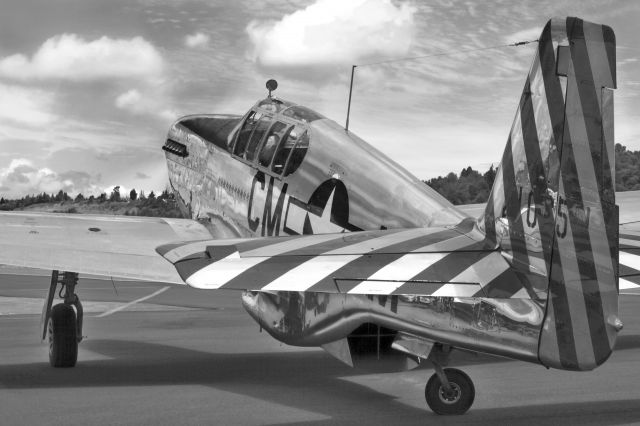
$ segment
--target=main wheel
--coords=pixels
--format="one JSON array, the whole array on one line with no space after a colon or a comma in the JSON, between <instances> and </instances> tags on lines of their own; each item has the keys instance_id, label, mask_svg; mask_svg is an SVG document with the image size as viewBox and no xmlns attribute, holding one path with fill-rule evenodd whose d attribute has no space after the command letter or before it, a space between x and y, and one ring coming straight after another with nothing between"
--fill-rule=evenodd
<instances>
[{"instance_id":1,"label":"main wheel","mask_svg":"<svg viewBox=\"0 0 640 426\"><path fill-rule=\"evenodd\" d=\"M452 389L448 393L439 378L436 373L430 378L425 387L425 398L428 405L434 413L441 415L457 415L464 414L471 406L475 397L475 389L473 383L467 374L460 370L451 368L443 369Z\"/></svg>"},{"instance_id":2,"label":"main wheel","mask_svg":"<svg viewBox=\"0 0 640 426\"><path fill-rule=\"evenodd\" d=\"M49 346L49 360L52 367L74 367L77 361L78 345L77 335L76 314L74 310L71 306L63 304L57 304L52 308L47 325L47 330Z\"/></svg>"}]
</instances>

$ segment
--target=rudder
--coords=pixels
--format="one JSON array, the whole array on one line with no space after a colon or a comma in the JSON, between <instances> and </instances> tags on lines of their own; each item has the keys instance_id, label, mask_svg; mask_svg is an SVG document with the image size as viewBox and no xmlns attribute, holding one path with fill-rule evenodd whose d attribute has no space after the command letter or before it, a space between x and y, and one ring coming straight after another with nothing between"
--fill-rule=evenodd
<instances>
[{"instance_id":1,"label":"rudder","mask_svg":"<svg viewBox=\"0 0 640 426\"><path fill-rule=\"evenodd\" d=\"M514 269L526 277L531 297L547 300L547 310L540 336L539 359L544 365L561 369L589 370L604 362L611 353L620 324L617 315L617 218L614 188L613 93L616 81L615 60L615 36L609 27L586 22L576 17L550 20L542 32L535 57L527 78L518 109L485 213L478 224L510 261Z\"/></svg>"}]
</instances>

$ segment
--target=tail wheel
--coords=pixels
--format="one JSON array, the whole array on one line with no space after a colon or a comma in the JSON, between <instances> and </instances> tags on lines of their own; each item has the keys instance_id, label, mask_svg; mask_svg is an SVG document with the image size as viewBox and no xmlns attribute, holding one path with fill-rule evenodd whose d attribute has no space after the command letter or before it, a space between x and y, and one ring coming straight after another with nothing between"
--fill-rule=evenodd
<instances>
[{"instance_id":1,"label":"tail wheel","mask_svg":"<svg viewBox=\"0 0 640 426\"><path fill-rule=\"evenodd\" d=\"M47 325L47 330L49 346L49 360L52 367L74 367L77 361L78 347L76 316L74 309L70 305L58 304L53 307L50 314Z\"/></svg>"},{"instance_id":2,"label":"tail wheel","mask_svg":"<svg viewBox=\"0 0 640 426\"><path fill-rule=\"evenodd\" d=\"M440 380L437 374L432 375L425 388L425 398L428 405L434 413L442 415L458 415L466 413L473 403L475 396L475 389L473 383L467 374L458 369L446 368L444 372L449 381L451 390L447 391Z\"/></svg>"}]
</instances>

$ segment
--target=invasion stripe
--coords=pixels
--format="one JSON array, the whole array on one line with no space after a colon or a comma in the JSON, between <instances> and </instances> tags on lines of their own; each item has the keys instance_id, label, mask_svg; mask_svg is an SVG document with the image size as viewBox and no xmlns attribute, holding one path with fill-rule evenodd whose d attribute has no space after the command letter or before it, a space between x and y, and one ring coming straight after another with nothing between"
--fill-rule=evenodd
<instances>
[{"instance_id":1,"label":"invasion stripe","mask_svg":"<svg viewBox=\"0 0 640 426\"><path fill-rule=\"evenodd\" d=\"M616 72L616 44L615 35L612 29L609 26L603 25L601 27L603 36L603 40L605 43L605 50L610 70L610 77L611 75L613 85L612 88L616 88L617 77Z\"/></svg>"},{"instance_id":2,"label":"invasion stripe","mask_svg":"<svg viewBox=\"0 0 640 426\"><path fill-rule=\"evenodd\" d=\"M364 256L358 258L336 270L329 276L322 279L308 289L308 291L335 291L336 287L335 279L349 279L349 281L342 281L339 290L341 292L347 292L352 289L362 281L380 269L404 256L408 252L413 251L455 237L460 236L460 233L454 229L448 229L438 232L371 252ZM397 252L398 248L402 248L402 252ZM353 280L354 277L360 278L360 280Z\"/></svg>"},{"instance_id":3,"label":"invasion stripe","mask_svg":"<svg viewBox=\"0 0 640 426\"><path fill-rule=\"evenodd\" d=\"M576 80L581 82L577 88L582 108L583 115L577 124L584 122L585 129L589 144L595 179L599 196L594 201L598 202L603 213L607 207L601 196L606 195L604 189L612 186L610 155L607 149L602 149L603 144L602 135L601 86L612 86L610 71L608 64L598 64L599 59L606 57L600 24L596 26L579 21L575 27L576 37L585 39L579 43L574 43L571 47L572 58L576 61L574 65ZM607 248L609 242L614 240L616 230L605 228ZM595 81L595 75L600 76L602 72L606 73L602 81ZM591 37L594 33L598 36L594 41ZM614 253L609 249L606 253ZM593 86L584 83L591 82Z\"/></svg>"},{"instance_id":4,"label":"invasion stripe","mask_svg":"<svg viewBox=\"0 0 640 426\"><path fill-rule=\"evenodd\" d=\"M165 246L161 246L156 250L160 253L162 251L166 253L163 256L173 263L184 260L190 257L202 257L197 255L203 254L208 251L216 251L218 247L226 248L230 247L234 247L235 251L246 252L264 247L273 246L283 241L283 237L263 237L259 238L241 238L197 241L188 243L169 244ZM289 242L301 238L301 236L286 237Z\"/></svg>"},{"instance_id":5,"label":"invasion stripe","mask_svg":"<svg viewBox=\"0 0 640 426\"><path fill-rule=\"evenodd\" d=\"M457 297L472 297L477 293L477 289L472 286L466 286L462 287L455 283L477 283L484 286L510 267L504 258L497 252L493 252L488 256L484 257L450 280L452 282L447 284L432 294L435 296L449 296L454 293Z\"/></svg>"},{"instance_id":6,"label":"invasion stripe","mask_svg":"<svg viewBox=\"0 0 640 426\"><path fill-rule=\"evenodd\" d=\"M228 246L218 246L214 247L208 246L204 252L199 252L190 256L183 258L175 263L174 265L181 278L185 281L196 272L212 264L225 258L239 258L239 254L236 247L232 245Z\"/></svg>"},{"instance_id":7,"label":"invasion stripe","mask_svg":"<svg viewBox=\"0 0 640 426\"><path fill-rule=\"evenodd\" d=\"M475 252L462 252L458 250L471 250L480 249L484 246L484 242L474 243L466 236L459 236L422 248L417 249L388 264L370 276L348 292L367 294L368 287L376 290L371 293L385 292L390 294L396 291L403 283L402 281L416 280L415 276L420 273L423 277L423 281L446 281L434 274L424 274L425 269L431 269L432 265L441 263L445 260L453 257L459 259L461 254L466 259L474 256ZM379 284L368 284L374 281L389 281L386 287ZM434 253L421 253L427 248Z\"/></svg>"},{"instance_id":8,"label":"invasion stripe","mask_svg":"<svg viewBox=\"0 0 640 426\"><path fill-rule=\"evenodd\" d=\"M516 192L517 190L517 196L507 202L509 211L508 216L510 220L510 238L512 242L512 254L516 263L517 268L522 266L531 264L530 253L527 249L526 245L523 218L522 219L523 202L526 206L526 202L522 198L528 196L527 190L531 188L530 173L529 169L531 166L527 161L526 150L528 142L524 137L522 118L522 108L529 91L528 82L528 77L521 97L510 135L513 163L509 165L513 167L514 177L512 184Z\"/></svg>"},{"instance_id":9,"label":"invasion stripe","mask_svg":"<svg viewBox=\"0 0 640 426\"><path fill-rule=\"evenodd\" d=\"M420 295L431 296L436 291L445 285L444 283L436 282L406 282L401 284L398 288L391 293L391 295L402 295L413 296ZM477 287L477 284L470 284L473 285ZM468 285L466 284L460 284L463 285Z\"/></svg>"},{"instance_id":10,"label":"invasion stripe","mask_svg":"<svg viewBox=\"0 0 640 426\"><path fill-rule=\"evenodd\" d=\"M619 266L619 272L618 276L621 277L636 276L640 276L640 270L621 264Z\"/></svg>"},{"instance_id":11,"label":"invasion stripe","mask_svg":"<svg viewBox=\"0 0 640 426\"><path fill-rule=\"evenodd\" d=\"M587 366L594 365L600 353L600 345L604 337L598 332L602 319L602 309L592 305L599 304L600 296L596 281L597 277L592 262L591 247L588 241L581 237L576 239L574 235L581 235L587 232L583 221L579 221L574 215L568 214L567 232L565 238L558 238L559 255L562 259L564 286L573 291L567 291L569 307L571 315L577 353L579 353L578 365L583 369ZM577 178L575 171L570 168L576 165L573 156L573 145L568 136L569 130L567 127L563 152L563 170L569 169L568 174L562 173L561 194L565 192L568 185L579 185L582 181L577 182L572 178ZM571 212L575 204L579 210L583 205L578 191L576 201L567 200L567 211ZM568 90L567 97L573 95ZM588 326L588 331L581 328ZM588 313L587 307L591 308Z\"/></svg>"},{"instance_id":12,"label":"invasion stripe","mask_svg":"<svg viewBox=\"0 0 640 426\"><path fill-rule=\"evenodd\" d=\"M555 216L552 211L557 200L551 198L548 194L549 186L553 191L557 191L557 181L548 181L549 174L554 171L559 163L558 151L552 148L560 141L556 139L553 122L547 98L547 89L545 85L545 69L540 62L540 53L535 58L527 83L530 87L531 96L526 100L522 110L523 131L526 141L529 135L536 140L537 144L532 143L527 152L530 174L530 180L532 184L536 206L541 206L541 214L537 216L537 231L540 236L543 251L544 269L548 277L548 270L551 266L552 249L555 232ZM553 80L558 81L554 71Z\"/></svg>"},{"instance_id":13,"label":"invasion stripe","mask_svg":"<svg viewBox=\"0 0 640 426\"><path fill-rule=\"evenodd\" d=\"M560 81L556 73L556 63L555 56L556 52L552 42L551 35L552 30L549 25L543 33L538 44L538 52L544 83L545 95L554 138L552 142L556 145L556 150L558 157L562 150L562 142L565 116L564 111L564 95ZM566 40L566 26L561 30L565 33L563 38ZM552 188L557 185L557 181L551 183ZM553 176L554 180L558 177ZM550 146L550 152L552 151Z\"/></svg>"},{"instance_id":14,"label":"invasion stripe","mask_svg":"<svg viewBox=\"0 0 640 426\"><path fill-rule=\"evenodd\" d=\"M564 368L571 369L578 369L579 365L576 350L576 339L581 335L574 335L574 322L581 320L573 317L572 318L569 299L569 293L566 285L568 282L566 274L565 276L566 263L562 257L565 252L562 251L563 247L569 253L575 252L573 247L569 248L566 239L555 238L549 286L550 302L553 306L556 335L561 364ZM564 195L564 189L561 179L559 193ZM565 140L562 145L567 145Z\"/></svg>"},{"instance_id":15,"label":"invasion stripe","mask_svg":"<svg viewBox=\"0 0 640 426\"><path fill-rule=\"evenodd\" d=\"M472 282L450 282L452 283L447 283L433 292L431 295L435 297L450 297L471 298L478 292L479 284Z\"/></svg>"},{"instance_id":16,"label":"invasion stripe","mask_svg":"<svg viewBox=\"0 0 640 426\"><path fill-rule=\"evenodd\" d=\"M611 180L608 150L602 150L602 120L600 96L599 92L602 86L611 85L611 75L604 81L595 81L594 74L594 67L599 71L603 68L609 73L608 67L599 66L595 61L606 56L604 45L588 38L594 31L585 30L584 22L580 20L576 23L574 37L584 39L570 46L576 79L581 84L576 84L577 95L582 108L582 112L577 123L578 130L582 132L582 123L584 123L585 136L589 144L591 161L593 169L585 169L585 171L593 171L595 175L593 180L596 185L598 195L604 194L606 181L610 186ZM596 196L593 201L599 203L601 210L605 211L604 203L600 196ZM612 240L614 236L610 234L607 237L607 242ZM602 35L600 31L595 31L599 34L598 39L602 40ZM593 28L591 24L586 25ZM579 166L578 171L582 171Z\"/></svg>"},{"instance_id":17,"label":"invasion stripe","mask_svg":"<svg viewBox=\"0 0 640 426\"><path fill-rule=\"evenodd\" d=\"M589 342L592 346L596 359L600 359L603 342L608 346L607 336L602 334L602 315L601 299L597 285L597 276L593 264L592 249L589 241L582 238L574 239L573 235L587 234L588 230L584 226L584 221L580 220L573 214L568 214L570 234L566 238L560 240L565 285L569 286L572 281L572 277L582 284L579 292L568 293L571 312L575 330L577 324L588 323L590 336ZM569 85L567 89L567 103L574 105L580 109L567 117L568 124L565 128L565 138L563 143L562 162L563 168L562 179L563 189L561 193L566 193L567 211L571 212L575 208L580 209L584 207L582 191L587 191L587 199L593 199L593 195L597 193L597 186L591 190L590 185L594 185L593 165L590 153L586 147L580 145L581 141L588 142L584 127L577 127L576 119L580 120L585 111L580 108L578 87L574 78L569 78ZM567 264L569 253L578 253L583 261L577 263L571 262ZM589 336L575 333L578 349ZM588 363L592 361L583 350L579 350L582 359L586 358ZM581 43L574 43L571 47L572 58L576 56L575 45ZM583 312L587 306L591 307L589 314ZM573 242L572 247L566 247L566 241ZM571 63L569 72L576 71ZM580 303L576 298L581 292ZM579 316L575 316L577 312L581 312ZM575 138L577 144L572 143Z\"/></svg>"},{"instance_id":18,"label":"invasion stripe","mask_svg":"<svg viewBox=\"0 0 640 426\"><path fill-rule=\"evenodd\" d=\"M535 123L535 130L538 140L538 151L540 155L540 169L544 174L538 176L538 180L541 176L543 180L549 173L549 164L544 165L543 158L550 162L554 161L558 161L557 153L551 150L551 146L555 145L553 129L544 83L543 70L540 63L539 55L535 55L534 66L535 72L530 74L531 100ZM537 186L538 182L534 179L532 183ZM546 180L543 186L547 186Z\"/></svg>"},{"instance_id":19,"label":"invasion stripe","mask_svg":"<svg viewBox=\"0 0 640 426\"><path fill-rule=\"evenodd\" d=\"M287 252L287 255L306 256L316 256L324 253L342 250L335 254L359 254L368 251L367 244L368 241L375 241L381 238L396 238L391 236L402 231L405 240L440 231L437 229L421 229L402 230L398 229L381 231L380 230L349 233L334 234L342 237L316 244L302 246L294 251ZM260 256L271 256L271 248L265 247L251 251L241 251L241 257ZM306 238L314 238L307 235ZM353 246L353 250L348 248Z\"/></svg>"},{"instance_id":20,"label":"invasion stripe","mask_svg":"<svg viewBox=\"0 0 640 426\"><path fill-rule=\"evenodd\" d=\"M282 258L276 255L294 251L307 245L320 244L331 240L343 238L343 234L325 234L314 236L311 242L309 238L301 239L298 238L286 239L279 243L271 244L269 252L270 256L276 256L271 258L263 257L253 257L241 258L238 256L233 258L229 258L213 263L190 276L186 281L189 285L199 288L219 288L231 281L244 275L247 279L245 288L253 288L256 280L261 274L263 279L266 272L260 268L261 272L257 277L255 272L251 273L253 267L259 264L274 265L280 265L283 263ZM301 262L307 258L301 257ZM273 269L266 266L266 270ZM263 280L257 282L266 282Z\"/></svg>"},{"instance_id":21,"label":"invasion stripe","mask_svg":"<svg viewBox=\"0 0 640 426\"><path fill-rule=\"evenodd\" d=\"M349 293L366 294L391 294L406 282L414 271L423 269L437 262L450 253L416 253L404 256L386 265L373 274L366 280L361 282L347 292Z\"/></svg>"},{"instance_id":22,"label":"invasion stripe","mask_svg":"<svg viewBox=\"0 0 640 426\"><path fill-rule=\"evenodd\" d=\"M484 227L485 237L493 246L497 245L497 238L495 226L495 205L497 201L497 197L496 193L502 193L502 187L498 188L497 184L499 181L501 186L502 180L501 171L499 170L496 177L494 181L494 186L490 195L490 198L486 206L484 218Z\"/></svg>"},{"instance_id":23,"label":"invasion stripe","mask_svg":"<svg viewBox=\"0 0 640 426\"><path fill-rule=\"evenodd\" d=\"M206 240L187 243L169 244L171 245L162 246L156 249L161 254L164 252L163 256L173 263L184 260L187 258L201 254L207 251L207 247L222 247L226 246L228 247L246 243L246 239L224 239L222 240ZM259 238L261 239L250 240L255 244L270 245L274 243L272 238Z\"/></svg>"},{"instance_id":24,"label":"invasion stripe","mask_svg":"<svg viewBox=\"0 0 640 426\"><path fill-rule=\"evenodd\" d=\"M550 164L549 172L553 174L554 168L553 160L561 161L564 143L565 107L565 94L560 79L556 73L556 47L552 40L556 40L560 43L567 45L566 21L553 20L545 28L538 44L538 54L540 61L545 92L553 133L553 139L556 154L549 158ZM573 326L569 308L567 290L564 285L563 266L562 261L558 253L558 240L554 237L552 257L552 261L549 266L549 299L547 303L547 317L551 324L547 327L549 341L552 346L551 352L557 351L560 362L563 367L577 368L577 356L573 331ZM547 176L552 190L559 188L560 174ZM554 151L550 146L550 152Z\"/></svg>"},{"instance_id":25,"label":"invasion stripe","mask_svg":"<svg viewBox=\"0 0 640 426\"><path fill-rule=\"evenodd\" d=\"M244 238L240 243L236 244L237 248L241 253L245 253L253 250L257 250L264 247L271 247L276 244L283 243L283 237L259 237L257 238L249 238L251 239ZM298 240L302 237L300 236L285 237L291 241ZM230 240L223 239L218 241L222 244ZM296 246L300 246L302 244L295 243Z\"/></svg>"},{"instance_id":26,"label":"invasion stripe","mask_svg":"<svg viewBox=\"0 0 640 426\"><path fill-rule=\"evenodd\" d=\"M439 281L445 283L453 281L452 279L493 252L481 251L460 251L451 253L438 262L426 268L422 271L410 277L412 281ZM470 249L474 249L473 245ZM480 247L478 243L477 247Z\"/></svg>"},{"instance_id":27,"label":"invasion stripe","mask_svg":"<svg viewBox=\"0 0 640 426\"><path fill-rule=\"evenodd\" d=\"M627 241L620 240L619 245L619 247L618 247L620 251L624 251L632 253L640 251L640 244L639 246L637 241L636 243L635 241L631 244L628 243L632 240L625 240Z\"/></svg>"},{"instance_id":28,"label":"invasion stripe","mask_svg":"<svg viewBox=\"0 0 640 426\"><path fill-rule=\"evenodd\" d=\"M574 236L588 233L583 220L579 220L574 214L568 214L568 231L565 239L559 239L565 279L565 285L569 286L574 281L581 284L578 293L571 292L569 298L570 307L572 312L572 321L577 324L587 323L590 331L590 336L578 334L575 330L576 344L582 359L586 358L588 363L592 361L582 346L589 336L588 343L593 346L592 352L597 359L601 359L603 342L608 347L607 336L602 334L602 321L603 317L600 293L596 282L597 278L596 271L593 264L591 241L584 238L574 238ZM574 191L567 195L567 211L571 212L574 208L581 209L584 205L580 189L586 187L594 180L593 171L593 165L587 151L572 142L575 137L579 141L586 141L586 135L581 133L576 136L578 129L574 117L568 116L562 158L563 167L562 180L562 193L566 193L568 187ZM579 96L574 79L569 79L570 86L567 91L567 103L572 102L573 97ZM578 262L569 261L569 253L576 253L582 260ZM582 295L580 303L576 300L578 295ZM582 111L578 111L576 115L581 118ZM568 247L565 242L571 242L572 246ZM576 159L576 153L581 155ZM587 170L591 172L586 176ZM590 308L588 313L584 310Z\"/></svg>"},{"instance_id":29,"label":"invasion stripe","mask_svg":"<svg viewBox=\"0 0 640 426\"><path fill-rule=\"evenodd\" d=\"M620 247L620 252L635 255L640 255L640 247L632 246L627 246L625 247Z\"/></svg>"},{"instance_id":30,"label":"invasion stripe","mask_svg":"<svg viewBox=\"0 0 640 426\"><path fill-rule=\"evenodd\" d=\"M582 27L583 36L586 42L586 47L591 68L593 76L598 75L603 76L603 80L598 87L606 86L611 87L613 82L613 78L607 51L605 49L603 29L603 26L599 25L595 25L583 22ZM607 57L607 61L598 61ZM598 93L598 98L600 101L600 93Z\"/></svg>"},{"instance_id":31,"label":"invasion stripe","mask_svg":"<svg viewBox=\"0 0 640 426\"><path fill-rule=\"evenodd\" d=\"M519 298L531 298L536 297L532 289L528 289L524 282L511 267L500 274L484 286L483 287L483 291L476 294L475 297L483 297L483 294L490 298L511 298L518 294L519 294Z\"/></svg>"},{"instance_id":32,"label":"invasion stripe","mask_svg":"<svg viewBox=\"0 0 640 426\"><path fill-rule=\"evenodd\" d=\"M640 242L640 235L630 234L620 234L619 238L624 239L634 240Z\"/></svg>"},{"instance_id":33,"label":"invasion stripe","mask_svg":"<svg viewBox=\"0 0 640 426\"><path fill-rule=\"evenodd\" d=\"M614 94L612 89L602 88L602 102L601 100L602 108L602 133L603 143L606 148L609 162L609 168L605 177L604 183L605 187L610 189L607 199L613 204L615 203L615 131L614 124L615 120L614 115Z\"/></svg>"},{"instance_id":34,"label":"invasion stripe","mask_svg":"<svg viewBox=\"0 0 640 426\"><path fill-rule=\"evenodd\" d=\"M628 275L620 278L620 282L623 279L634 284L636 284L640 285L640 274L634 274L632 275Z\"/></svg>"},{"instance_id":35,"label":"invasion stripe","mask_svg":"<svg viewBox=\"0 0 640 426\"><path fill-rule=\"evenodd\" d=\"M545 206L545 201L543 197L547 195L545 174L536 124L532 95L523 97L521 108L521 116L523 136L529 174L529 179L531 186L530 190L533 191L535 204L534 208L537 212L537 206ZM542 257L547 265L551 259L551 249L554 223L555 222L552 214L547 215L534 213L534 220L536 221L537 233L541 237L542 249ZM532 93L528 76L525 87L525 93ZM529 257L536 256L536 253L529 251ZM541 100L537 97L538 105Z\"/></svg>"},{"instance_id":36,"label":"invasion stripe","mask_svg":"<svg viewBox=\"0 0 640 426\"><path fill-rule=\"evenodd\" d=\"M526 254L526 246L524 240L524 232L520 216L520 207L517 201L519 197L516 185L516 180L513 162L512 141L510 134L507 144L502 162L504 188L505 192L505 204L507 216L511 227L510 231L511 249L514 259L524 265L528 265L528 257Z\"/></svg>"},{"instance_id":37,"label":"invasion stripe","mask_svg":"<svg viewBox=\"0 0 640 426\"><path fill-rule=\"evenodd\" d=\"M264 291L273 290L304 291L314 284L351 262L361 257L366 252L382 251L386 248L416 239L417 229L393 233L347 246L337 248L310 259L306 258L305 262L290 270L282 271L280 276L263 287ZM423 234L419 238L424 238L425 230L418 230Z\"/></svg>"},{"instance_id":38,"label":"invasion stripe","mask_svg":"<svg viewBox=\"0 0 640 426\"><path fill-rule=\"evenodd\" d=\"M619 263L625 266L636 269L640 270L640 255L628 253L629 252L619 252Z\"/></svg>"},{"instance_id":39,"label":"invasion stripe","mask_svg":"<svg viewBox=\"0 0 640 426\"><path fill-rule=\"evenodd\" d=\"M614 339L605 322L604 312L615 312L617 302L611 298L602 298L614 281L609 242L614 238L606 234L607 230L593 224L604 223L604 206L599 194L603 194L603 176L610 171L606 150L602 150L601 129L596 121L600 122L600 106L595 91L594 80L586 47L587 40L580 40L571 45L572 69L575 73L576 78L569 79L570 86L567 91L567 98L572 94L575 98L574 103L579 109L576 115L568 115L567 119L572 140L577 140L571 146L576 172L580 183L579 190L580 198L578 206L584 208L584 199L597 204L596 208L591 208L591 216L598 215L597 219L590 220L590 226L583 231L584 227L574 215L569 215L573 229L580 233L586 233L590 236L587 242L583 237L575 240L576 251L586 262L578 262L581 275L588 278L582 280L583 286L584 302L589 309L587 317L589 323L596 359L598 363L605 359L610 352L610 342ZM583 37L582 21L578 19L575 23L573 37L579 39Z\"/></svg>"},{"instance_id":40,"label":"invasion stripe","mask_svg":"<svg viewBox=\"0 0 640 426\"><path fill-rule=\"evenodd\" d=\"M630 277L626 279L622 278L619 279L619 289L621 290L636 289L640 288L640 277Z\"/></svg>"},{"instance_id":41,"label":"invasion stripe","mask_svg":"<svg viewBox=\"0 0 640 426\"><path fill-rule=\"evenodd\" d=\"M490 199L487 204L485 216L486 237L497 246L497 238L495 225L495 221L502 216L503 208L505 204L504 180L502 166L497 169L492 190L490 194Z\"/></svg>"}]
</instances>

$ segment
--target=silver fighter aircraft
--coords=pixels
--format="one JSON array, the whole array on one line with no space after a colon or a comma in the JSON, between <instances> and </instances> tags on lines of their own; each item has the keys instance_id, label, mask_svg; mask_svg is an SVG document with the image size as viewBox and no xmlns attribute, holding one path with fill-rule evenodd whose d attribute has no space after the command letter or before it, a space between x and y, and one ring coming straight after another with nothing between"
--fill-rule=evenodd
<instances>
[{"instance_id":1,"label":"silver fighter aircraft","mask_svg":"<svg viewBox=\"0 0 640 426\"><path fill-rule=\"evenodd\" d=\"M633 223L619 226L614 187L613 90L616 86L615 36L611 28L574 18L551 19L542 31L488 204L476 218L469 217L390 159L338 124L307 108L270 96L276 82L268 82L269 96L255 104L244 116L197 115L181 118L171 128L164 144L172 189L189 220L23 213L0 214L0 263L54 270L43 314L43 338L48 340L50 363L57 368L75 366L82 325L82 306L76 292L78 273L162 281L204 289L242 290L242 303L251 316L275 338L290 345L319 346L351 366L383 363L391 368L410 368L428 360L436 369L425 388L426 402L438 414L464 414L472 405L475 393L471 379L462 371L445 367L452 349L493 354L560 369L591 370L609 358L622 323L618 317L619 282L635 289L640 281L640 230ZM52 306L59 287L63 301Z\"/></svg>"}]
</instances>

